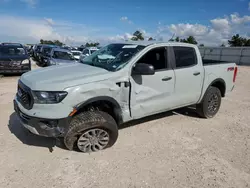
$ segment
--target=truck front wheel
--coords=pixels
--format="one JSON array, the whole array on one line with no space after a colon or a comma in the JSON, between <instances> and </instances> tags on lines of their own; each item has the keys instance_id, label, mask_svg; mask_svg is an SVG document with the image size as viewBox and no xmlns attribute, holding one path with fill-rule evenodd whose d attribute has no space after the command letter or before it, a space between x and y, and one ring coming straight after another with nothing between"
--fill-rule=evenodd
<instances>
[{"instance_id":1,"label":"truck front wheel","mask_svg":"<svg viewBox=\"0 0 250 188\"><path fill-rule=\"evenodd\" d=\"M114 145L118 137L118 127L113 117L108 114L108 113L100 111L85 111L87 112L82 112L74 117L73 118L70 124L70 126L64 138L64 142L66 147L70 150L76 149L82 152L87 153L94 152L105 149Z\"/></svg>"},{"instance_id":2,"label":"truck front wheel","mask_svg":"<svg viewBox=\"0 0 250 188\"><path fill-rule=\"evenodd\" d=\"M205 94L201 103L197 105L197 111L200 116L204 118L211 118L215 116L219 110L221 103L221 93L219 89L215 87L211 86L207 89L207 90Z\"/></svg>"}]
</instances>

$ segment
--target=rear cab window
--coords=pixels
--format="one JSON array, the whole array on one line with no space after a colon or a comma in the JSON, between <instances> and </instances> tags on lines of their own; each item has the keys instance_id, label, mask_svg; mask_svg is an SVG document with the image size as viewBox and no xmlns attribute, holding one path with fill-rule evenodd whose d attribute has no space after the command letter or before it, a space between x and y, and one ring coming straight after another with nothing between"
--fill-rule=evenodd
<instances>
[{"instance_id":1,"label":"rear cab window","mask_svg":"<svg viewBox=\"0 0 250 188\"><path fill-rule=\"evenodd\" d=\"M197 65L197 57L195 49L191 47L177 46L173 46L174 55L175 59L175 67L178 68L184 68L193 66Z\"/></svg>"}]
</instances>

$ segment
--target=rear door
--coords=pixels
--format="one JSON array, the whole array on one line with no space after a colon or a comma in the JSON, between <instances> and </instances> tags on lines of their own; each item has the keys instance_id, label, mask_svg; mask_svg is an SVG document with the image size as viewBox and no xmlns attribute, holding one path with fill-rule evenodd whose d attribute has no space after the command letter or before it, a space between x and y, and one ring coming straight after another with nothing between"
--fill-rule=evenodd
<instances>
[{"instance_id":1,"label":"rear door","mask_svg":"<svg viewBox=\"0 0 250 188\"><path fill-rule=\"evenodd\" d=\"M170 66L169 67L167 48L165 47L159 47L150 50L141 57L136 63L144 63L153 65L155 69L155 75L132 75L130 80L131 84L131 103L130 105L133 118L138 118L157 113L158 112L165 111L173 106L173 103L172 96L173 98L175 79L174 72Z\"/></svg>"},{"instance_id":2,"label":"rear door","mask_svg":"<svg viewBox=\"0 0 250 188\"><path fill-rule=\"evenodd\" d=\"M176 107L188 105L197 103L200 97L203 84L204 73L204 69L202 65L202 62L198 59L195 48L191 47L181 46L173 46L171 51L173 63L174 70L176 79L175 86L175 96L176 96L178 100L176 100Z\"/></svg>"}]
</instances>

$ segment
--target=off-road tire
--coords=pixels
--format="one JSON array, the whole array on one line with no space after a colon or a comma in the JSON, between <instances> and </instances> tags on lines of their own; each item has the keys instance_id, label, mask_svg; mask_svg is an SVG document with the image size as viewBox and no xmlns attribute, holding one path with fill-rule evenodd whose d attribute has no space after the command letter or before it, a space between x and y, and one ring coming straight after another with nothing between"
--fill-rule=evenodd
<instances>
[{"instance_id":1,"label":"off-road tire","mask_svg":"<svg viewBox=\"0 0 250 188\"><path fill-rule=\"evenodd\" d=\"M203 118L212 118L216 115L220 108L221 102L221 93L219 89L217 87L209 86L209 87L206 92L203 98L201 103L199 104L197 104L196 109L199 116ZM211 112L210 110L209 112L209 102L211 98L214 94L216 96L218 100L217 101L218 105L215 111Z\"/></svg>"},{"instance_id":2,"label":"off-road tire","mask_svg":"<svg viewBox=\"0 0 250 188\"><path fill-rule=\"evenodd\" d=\"M92 129L97 128L102 129L108 132L109 136L109 141L107 145L104 149L108 148L114 145L118 137L118 127L116 122L112 116L105 112L101 111L86 111L80 113L73 117L73 119L71 120L69 128L67 132L64 137L64 143L67 149L80 151L76 144L79 137L85 132Z\"/></svg>"}]
</instances>

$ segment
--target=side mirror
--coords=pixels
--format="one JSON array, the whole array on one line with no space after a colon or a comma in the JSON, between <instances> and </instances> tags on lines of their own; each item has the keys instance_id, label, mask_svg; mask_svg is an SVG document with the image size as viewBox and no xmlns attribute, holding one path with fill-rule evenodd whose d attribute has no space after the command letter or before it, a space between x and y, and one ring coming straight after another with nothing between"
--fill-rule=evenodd
<instances>
[{"instance_id":1,"label":"side mirror","mask_svg":"<svg viewBox=\"0 0 250 188\"><path fill-rule=\"evenodd\" d=\"M143 63L139 63L137 64L136 64L132 71L132 75L154 75L155 73L155 71L153 65Z\"/></svg>"}]
</instances>

